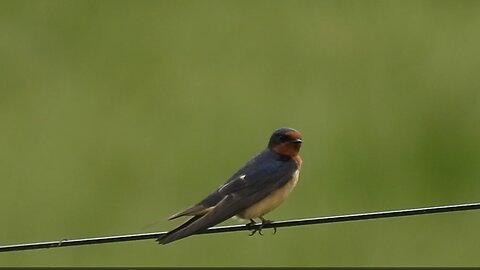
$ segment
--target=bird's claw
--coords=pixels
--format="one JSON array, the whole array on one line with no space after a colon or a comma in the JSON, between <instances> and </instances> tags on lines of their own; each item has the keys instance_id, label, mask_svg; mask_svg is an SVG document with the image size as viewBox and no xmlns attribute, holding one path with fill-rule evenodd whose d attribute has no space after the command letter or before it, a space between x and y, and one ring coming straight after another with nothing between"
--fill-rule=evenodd
<instances>
[{"instance_id":1,"label":"bird's claw","mask_svg":"<svg viewBox=\"0 0 480 270\"><path fill-rule=\"evenodd\" d=\"M261 225L262 229L265 224L270 224L274 221L263 219L262 217L262 227ZM276 226L275 228L274 226L273 229L274 230L273 234L276 234L277 230Z\"/></svg>"},{"instance_id":2,"label":"bird's claw","mask_svg":"<svg viewBox=\"0 0 480 270\"><path fill-rule=\"evenodd\" d=\"M251 234L250 232L249 236L252 236L257 232L261 235L263 236L263 233L260 231L262 231L262 227L261 226L257 228L253 228L249 230L251 230Z\"/></svg>"},{"instance_id":3,"label":"bird's claw","mask_svg":"<svg viewBox=\"0 0 480 270\"><path fill-rule=\"evenodd\" d=\"M257 227L252 227L257 223L253 220L251 220L251 222L245 225L248 227L251 227L248 229L252 232L248 235L251 236L252 236L257 232L261 235L263 236L262 230L265 224L269 224L273 222L271 220L267 220L262 218L262 223ZM274 231L273 234L276 234L278 228L274 227L273 228Z\"/></svg>"},{"instance_id":4,"label":"bird's claw","mask_svg":"<svg viewBox=\"0 0 480 270\"><path fill-rule=\"evenodd\" d=\"M251 221L251 222L247 224L246 225L249 231L250 229L251 233L250 232L249 236L253 236L257 231L261 230L261 228L256 228L254 227L256 223L252 218Z\"/></svg>"}]
</instances>

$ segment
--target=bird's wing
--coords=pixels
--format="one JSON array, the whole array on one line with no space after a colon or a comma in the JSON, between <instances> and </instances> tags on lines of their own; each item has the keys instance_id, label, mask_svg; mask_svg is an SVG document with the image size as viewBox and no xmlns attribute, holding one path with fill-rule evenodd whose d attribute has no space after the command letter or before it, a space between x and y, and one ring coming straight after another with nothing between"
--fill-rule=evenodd
<instances>
[{"instance_id":1,"label":"bird's wing","mask_svg":"<svg viewBox=\"0 0 480 270\"><path fill-rule=\"evenodd\" d=\"M212 193L196 204L178 212L174 214L167 219L171 220L179 217L188 216L203 215L220 202L225 196L225 194L231 193L234 189L235 190L243 188L247 182L243 181L246 175L244 173L254 171L256 170L251 168L256 168L258 163L268 159L269 151L262 151L256 156L250 160L241 168L226 181L225 183Z\"/></svg>"},{"instance_id":2,"label":"bird's wing","mask_svg":"<svg viewBox=\"0 0 480 270\"><path fill-rule=\"evenodd\" d=\"M288 182L297 168L295 163L293 162L273 164L268 166L264 166L245 174L245 176L229 181L229 184L222 186L217 192L224 197L219 203L212 207L210 211L194 220L187 221L188 224L181 225L182 228L178 228L159 238L158 243L165 244L183 238L204 230L225 220L237 214L241 211L261 200L274 191Z\"/></svg>"},{"instance_id":3,"label":"bird's wing","mask_svg":"<svg viewBox=\"0 0 480 270\"><path fill-rule=\"evenodd\" d=\"M221 186L217 191L222 197L237 192L247 192L247 196L249 190L257 191L258 190L272 190L266 194L268 194L277 188L282 186L291 179L291 177L298 168L297 164L292 160L288 161L274 160L270 160L270 162L264 162L260 161L261 164L252 164L241 169L236 173L236 177L231 179Z\"/></svg>"}]
</instances>

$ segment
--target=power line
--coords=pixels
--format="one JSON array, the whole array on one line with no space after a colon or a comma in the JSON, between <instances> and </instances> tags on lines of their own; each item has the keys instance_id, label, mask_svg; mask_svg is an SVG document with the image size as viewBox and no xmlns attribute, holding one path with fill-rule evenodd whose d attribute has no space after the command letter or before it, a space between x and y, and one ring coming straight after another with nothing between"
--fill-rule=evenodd
<instances>
[{"instance_id":1,"label":"power line","mask_svg":"<svg viewBox=\"0 0 480 270\"><path fill-rule=\"evenodd\" d=\"M480 203L462 204L408 209L373 212L325 217L310 218L291 220L273 222L270 224L265 224L262 228L275 228L319 224L341 222L363 220L396 217L420 215L449 212L463 211L480 209ZM145 233L125 235L100 237L90 238L54 241L0 246L0 252L53 248L73 246L99 244L121 242L154 239L167 233L168 232L156 232L154 233ZM260 227L260 223L246 227L246 225L237 225L213 227L197 234L206 234L230 232L249 230Z\"/></svg>"}]
</instances>

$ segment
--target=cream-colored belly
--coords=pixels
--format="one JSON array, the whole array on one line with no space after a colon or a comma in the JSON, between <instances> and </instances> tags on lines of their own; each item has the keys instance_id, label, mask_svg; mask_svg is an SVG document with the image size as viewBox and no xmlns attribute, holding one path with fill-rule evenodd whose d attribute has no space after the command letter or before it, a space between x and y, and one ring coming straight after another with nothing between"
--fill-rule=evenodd
<instances>
[{"instance_id":1,"label":"cream-colored belly","mask_svg":"<svg viewBox=\"0 0 480 270\"><path fill-rule=\"evenodd\" d=\"M298 181L299 173L298 169L294 174L291 180L279 189L273 192L269 195L257 203L251 206L238 214L237 213L237 217L244 219L248 219L257 218L262 216L271 211L277 207L285 200L296 185Z\"/></svg>"}]
</instances>

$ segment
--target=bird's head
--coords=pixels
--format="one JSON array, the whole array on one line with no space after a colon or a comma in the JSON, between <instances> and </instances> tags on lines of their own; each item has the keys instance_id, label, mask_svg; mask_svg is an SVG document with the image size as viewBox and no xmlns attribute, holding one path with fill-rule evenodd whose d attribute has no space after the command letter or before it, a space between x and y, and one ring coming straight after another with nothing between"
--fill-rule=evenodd
<instances>
[{"instance_id":1,"label":"bird's head","mask_svg":"<svg viewBox=\"0 0 480 270\"><path fill-rule=\"evenodd\" d=\"M289 156L293 157L297 155L300 149L302 142L301 134L297 130L290 128L280 128L275 131L271 136L268 145L269 149L283 155Z\"/></svg>"}]
</instances>

